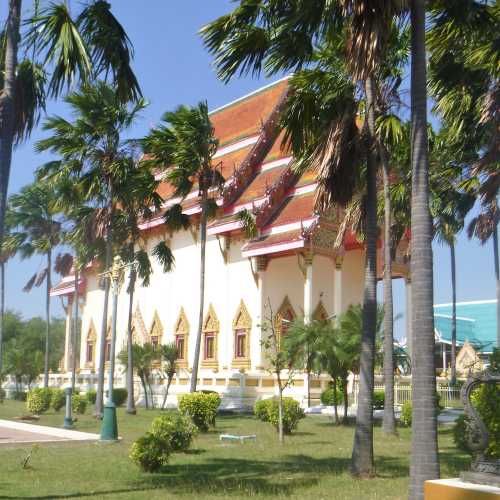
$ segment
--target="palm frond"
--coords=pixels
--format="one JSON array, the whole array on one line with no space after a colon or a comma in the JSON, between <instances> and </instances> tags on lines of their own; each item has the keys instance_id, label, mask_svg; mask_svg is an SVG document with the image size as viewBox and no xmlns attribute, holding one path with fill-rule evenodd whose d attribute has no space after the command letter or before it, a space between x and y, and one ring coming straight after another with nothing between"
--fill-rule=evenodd
<instances>
[{"instance_id":1,"label":"palm frond","mask_svg":"<svg viewBox=\"0 0 500 500\"><path fill-rule=\"evenodd\" d=\"M23 291L29 293L32 289L37 279L38 273L35 273L28 281L23 288Z\"/></svg>"},{"instance_id":2,"label":"palm frond","mask_svg":"<svg viewBox=\"0 0 500 500\"><path fill-rule=\"evenodd\" d=\"M154 248L152 253L153 255L161 265L164 273L170 272L173 268L175 261L175 259L172 251L165 241L160 241Z\"/></svg>"}]
</instances>

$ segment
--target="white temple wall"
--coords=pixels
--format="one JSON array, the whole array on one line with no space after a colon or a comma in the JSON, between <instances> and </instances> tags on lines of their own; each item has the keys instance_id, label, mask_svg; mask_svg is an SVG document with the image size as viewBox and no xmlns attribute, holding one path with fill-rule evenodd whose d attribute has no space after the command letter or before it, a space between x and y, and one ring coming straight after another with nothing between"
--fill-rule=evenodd
<instances>
[{"instance_id":1,"label":"white temple wall","mask_svg":"<svg viewBox=\"0 0 500 500\"><path fill-rule=\"evenodd\" d=\"M362 250L352 250L345 254L342 265L342 311L344 311L352 304L360 304L363 300L364 278L364 256L365 252Z\"/></svg>"},{"instance_id":2,"label":"white temple wall","mask_svg":"<svg viewBox=\"0 0 500 500\"><path fill-rule=\"evenodd\" d=\"M313 294L312 311L314 312L320 301L320 299L329 316L334 313L334 274L335 266L332 258L327 257L320 255L316 255L313 260L313 287L312 285Z\"/></svg>"}]
</instances>

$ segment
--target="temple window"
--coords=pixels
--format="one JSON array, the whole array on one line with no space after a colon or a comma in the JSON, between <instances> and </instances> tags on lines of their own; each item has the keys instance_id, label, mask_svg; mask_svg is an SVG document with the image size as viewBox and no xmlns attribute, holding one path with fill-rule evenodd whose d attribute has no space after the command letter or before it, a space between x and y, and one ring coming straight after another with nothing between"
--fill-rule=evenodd
<instances>
[{"instance_id":1,"label":"temple window","mask_svg":"<svg viewBox=\"0 0 500 500\"><path fill-rule=\"evenodd\" d=\"M252 325L251 317L242 299L233 320L234 343L232 367L237 368L250 368L251 364L250 357L250 336Z\"/></svg>"},{"instance_id":2,"label":"temple window","mask_svg":"<svg viewBox=\"0 0 500 500\"><path fill-rule=\"evenodd\" d=\"M218 368L217 349L217 339L219 331L219 322L212 304L210 304L203 325L203 346L202 367L216 369Z\"/></svg>"},{"instance_id":3,"label":"temple window","mask_svg":"<svg viewBox=\"0 0 500 500\"><path fill-rule=\"evenodd\" d=\"M158 349L162 342L163 328L157 312L155 312L152 323L150 329L149 337L149 341L153 347L154 351ZM161 363L158 359L153 364L154 367L157 367L161 365Z\"/></svg>"},{"instance_id":4,"label":"temple window","mask_svg":"<svg viewBox=\"0 0 500 500\"><path fill-rule=\"evenodd\" d=\"M283 301L275 316L275 325L276 333L278 337L279 343L283 337L286 336L287 332L296 316L295 310L294 310L288 297L286 295Z\"/></svg>"},{"instance_id":5,"label":"temple window","mask_svg":"<svg viewBox=\"0 0 500 500\"><path fill-rule=\"evenodd\" d=\"M188 364L188 347L189 323L183 307L182 306L179 315L175 323L174 328L174 338L178 353L178 357L177 366L187 368Z\"/></svg>"},{"instance_id":6,"label":"temple window","mask_svg":"<svg viewBox=\"0 0 500 500\"><path fill-rule=\"evenodd\" d=\"M97 337L95 328L92 319L87 333L85 351L85 362L86 366L90 368L94 366L95 358L95 351L96 341Z\"/></svg>"}]
</instances>

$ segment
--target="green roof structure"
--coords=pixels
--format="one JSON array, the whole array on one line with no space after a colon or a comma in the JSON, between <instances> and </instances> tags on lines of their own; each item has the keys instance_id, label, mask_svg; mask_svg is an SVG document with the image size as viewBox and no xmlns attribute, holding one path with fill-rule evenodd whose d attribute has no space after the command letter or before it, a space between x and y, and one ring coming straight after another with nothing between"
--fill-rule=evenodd
<instances>
[{"instance_id":1,"label":"green roof structure","mask_svg":"<svg viewBox=\"0 0 500 500\"><path fill-rule=\"evenodd\" d=\"M467 340L472 344L477 351L484 353L490 353L496 345L497 318L496 313L496 300L482 300L484 301L461 302L457 302L456 306L457 324L457 344L461 345ZM434 317L436 337L437 340L444 343L451 343L452 315L452 303L447 304L434 305Z\"/></svg>"}]
</instances>

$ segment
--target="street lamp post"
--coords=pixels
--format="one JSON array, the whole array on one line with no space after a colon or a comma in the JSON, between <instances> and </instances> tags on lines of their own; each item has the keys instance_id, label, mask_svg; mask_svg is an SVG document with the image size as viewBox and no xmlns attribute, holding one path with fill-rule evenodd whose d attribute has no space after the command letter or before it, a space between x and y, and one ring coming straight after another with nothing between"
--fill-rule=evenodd
<instances>
[{"instance_id":1,"label":"street lamp post","mask_svg":"<svg viewBox=\"0 0 500 500\"><path fill-rule=\"evenodd\" d=\"M104 407L103 421L101 430L100 441L118 441L118 429L116 415L116 407L113 400L114 370L115 366L115 354L116 332L118 297L120 286L122 279L124 266L119 256L114 257L111 273L104 273L111 277L113 298L112 307L112 323L111 342L109 355L110 359L109 365L108 386L108 395L106 403Z\"/></svg>"}]
</instances>

